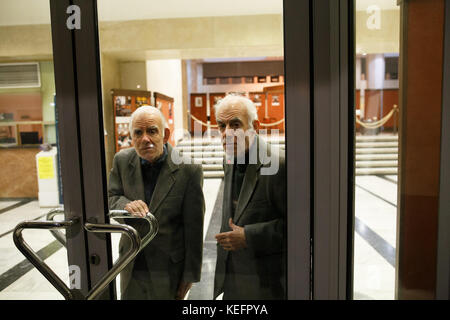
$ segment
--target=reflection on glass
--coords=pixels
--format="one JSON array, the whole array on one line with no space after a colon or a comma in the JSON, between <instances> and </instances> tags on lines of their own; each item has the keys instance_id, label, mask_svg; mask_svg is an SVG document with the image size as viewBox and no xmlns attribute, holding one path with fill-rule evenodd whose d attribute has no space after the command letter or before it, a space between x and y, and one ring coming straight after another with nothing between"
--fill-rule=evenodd
<instances>
[{"instance_id":1,"label":"reflection on glass","mask_svg":"<svg viewBox=\"0 0 450 320\"><path fill-rule=\"evenodd\" d=\"M267 197L272 196L282 199L285 191L284 153L284 80L283 55L282 1L246 1L237 6L216 2L170 0L157 6L148 0L127 2L101 0L98 5L105 128L107 132L106 160L109 173L110 209L131 209L135 204L144 211L150 210L160 221L160 232L146 250L117 282L118 298L134 297L144 299L159 297L176 298L184 295L185 299L233 298L236 291L249 299L283 298L285 294L284 271L285 255L284 236L285 211L284 204ZM271 142L280 152L271 153L276 171L263 177L252 169L259 164L250 163L246 171L239 173L233 163L224 167L225 147L221 127L258 132L258 138L250 141ZM213 108L229 94L247 99L251 112L241 106L233 127ZM144 123L130 121L133 113L141 106L154 106L160 113L150 110L138 117L161 124L152 130ZM236 248L225 248L222 239L232 232L240 239L245 228L246 241ZM113 235L113 254L116 259L124 242ZM126 166L122 155L133 157L137 171ZM166 169L170 161L181 167L169 174ZM267 195L265 185L279 185L274 193ZM138 150L141 145L149 147L149 154L157 155L147 159L144 150ZM130 171L134 172L134 181L128 181ZM202 178L197 177L199 170L203 170ZM254 116L259 122L247 121ZM258 178L258 186L250 183ZM244 144L251 151L252 143ZM161 141L167 144L161 149Z\"/></svg>"},{"instance_id":2,"label":"reflection on glass","mask_svg":"<svg viewBox=\"0 0 450 320\"><path fill-rule=\"evenodd\" d=\"M356 0L356 7L356 109L355 210L354 277L354 299L394 299L395 290L397 197L398 138L399 72L398 74L400 11L396 1L370 1Z\"/></svg>"},{"instance_id":3,"label":"reflection on glass","mask_svg":"<svg viewBox=\"0 0 450 320\"><path fill-rule=\"evenodd\" d=\"M62 295L38 272L24 258L12 241L12 230L21 222L27 220L46 220L47 212L62 205L62 187L60 181L56 127L55 82L52 52L52 42L49 1L27 1L5 0L0 3L0 80L0 211L0 245L2 249L0 263L0 299L31 300L63 299ZM25 230L23 234L25 241L44 258L49 267L69 286L69 278L67 252L48 230ZM63 220L65 215L57 215L54 220Z\"/></svg>"}]
</instances>

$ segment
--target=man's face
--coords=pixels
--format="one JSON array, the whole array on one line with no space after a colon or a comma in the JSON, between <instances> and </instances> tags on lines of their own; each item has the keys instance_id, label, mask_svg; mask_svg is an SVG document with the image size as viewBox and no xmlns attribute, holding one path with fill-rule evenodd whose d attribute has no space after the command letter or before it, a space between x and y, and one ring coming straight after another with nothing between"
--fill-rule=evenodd
<instances>
[{"instance_id":1,"label":"man's face","mask_svg":"<svg viewBox=\"0 0 450 320\"><path fill-rule=\"evenodd\" d=\"M156 113L142 113L133 120L132 142L137 153L140 157L150 162L157 160L162 155L164 143L168 141L168 137L164 137L164 131L161 117Z\"/></svg>"},{"instance_id":2,"label":"man's face","mask_svg":"<svg viewBox=\"0 0 450 320\"><path fill-rule=\"evenodd\" d=\"M227 155L234 155L235 157L240 155L248 150L250 145L248 131L251 127L249 125L247 109L239 104L232 103L221 108L218 113L216 118L221 136L223 147Z\"/></svg>"}]
</instances>

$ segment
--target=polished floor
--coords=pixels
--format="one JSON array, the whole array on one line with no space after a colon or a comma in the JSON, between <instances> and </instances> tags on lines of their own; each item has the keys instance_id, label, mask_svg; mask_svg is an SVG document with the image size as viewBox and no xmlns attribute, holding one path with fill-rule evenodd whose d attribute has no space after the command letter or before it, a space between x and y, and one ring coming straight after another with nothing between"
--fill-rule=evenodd
<instances>
[{"instance_id":1,"label":"polished floor","mask_svg":"<svg viewBox=\"0 0 450 320\"><path fill-rule=\"evenodd\" d=\"M395 277L396 204L397 185L396 176L357 176L355 190L356 199L355 208L355 228L354 299L394 299ZM44 220L49 208L40 208L37 200L28 199L17 200L5 199L0 201L0 300L11 299L29 300L36 299L64 299L52 286L24 257L15 247L12 238L12 230L20 222L26 220ZM203 188L206 202L206 209L204 227L204 255L201 282L194 284L186 299L211 299L213 294L213 285L216 251L215 235L220 228L223 187L222 179L205 179ZM46 230L25 230L23 234L26 241L65 282L69 281L66 249ZM112 235L113 259L118 257L118 236Z\"/></svg>"}]
</instances>

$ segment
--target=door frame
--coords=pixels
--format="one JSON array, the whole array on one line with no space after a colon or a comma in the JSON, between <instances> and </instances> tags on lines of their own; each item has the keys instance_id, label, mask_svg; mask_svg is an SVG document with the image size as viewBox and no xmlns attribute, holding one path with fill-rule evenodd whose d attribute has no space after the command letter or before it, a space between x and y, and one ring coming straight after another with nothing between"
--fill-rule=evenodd
<instances>
[{"instance_id":1,"label":"door frame","mask_svg":"<svg viewBox=\"0 0 450 320\"><path fill-rule=\"evenodd\" d=\"M50 0L51 21L56 97L56 106L58 114L58 128L65 220L76 220L75 224L66 230L68 261L70 266L78 266L81 287L77 290L85 297L89 291L112 266L111 235L88 233L84 228L85 223L109 223L108 212L105 153L101 88L100 65L97 17L97 2L88 0ZM69 29L66 23L69 16L67 10L70 5L77 5L82 13L80 29ZM113 281L99 298L112 300L115 296L115 286Z\"/></svg>"},{"instance_id":2,"label":"door frame","mask_svg":"<svg viewBox=\"0 0 450 320\"><path fill-rule=\"evenodd\" d=\"M441 145L440 174L439 208L438 215L438 240L436 290L436 299L443 300L450 300L450 237L449 233L450 227L450 137L450 0L445 0L445 15L444 38L443 71L442 100Z\"/></svg>"},{"instance_id":3,"label":"door frame","mask_svg":"<svg viewBox=\"0 0 450 320\"><path fill-rule=\"evenodd\" d=\"M286 90L286 146L288 197L288 299L353 299L353 249L354 227L354 160L355 138L354 87L354 40L354 0L300 0L284 2L285 58Z\"/></svg>"}]
</instances>

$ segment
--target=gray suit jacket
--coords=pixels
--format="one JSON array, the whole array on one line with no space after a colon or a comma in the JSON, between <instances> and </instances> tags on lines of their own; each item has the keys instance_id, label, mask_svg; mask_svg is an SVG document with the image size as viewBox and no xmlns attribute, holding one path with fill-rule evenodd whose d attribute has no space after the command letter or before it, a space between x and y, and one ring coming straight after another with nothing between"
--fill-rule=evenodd
<instances>
[{"instance_id":1,"label":"gray suit jacket","mask_svg":"<svg viewBox=\"0 0 450 320\"><path fill-rule=\"evenodd\" d=\"M259 146L268 150L267 154L262 157L258 155L257 164L249 164L246 170L233 221L237 225L244 228L247 244L247 248L231 252L225 250L218 244L217 249L217 261L216 265L214 299L225 289L228 296L234 299L281 299L285 298L286 284L285 272L286 246L285 224L286 218L286 176L284 151L279 150L275 153L273 147L265 143L261 138L257 137L257 142ZM234 166L225 164L223 212L221 232L231 231L228 222L231 212L231 191ZM278 154L279 169L275 175L261 175L261 169L270 167L269 158ZM225 283L228 276L238 286L230 289Z\"/></svg>"},{"instance_id":2,"label":"gray suit jacket","mask_svg":"<svg viewBox=\"0 0 450 320\"><path fill-rule=\"evenodd\" d=\"M200 165L174 164L171 158L172 152L176 152L167 143L168 153L167 158L161 169L149 206L150 212L157 218L159 225L159 230L157 235L143 251L149 269L152 285L161 295L170 298L174 297L180 281L191 282L200 282L203 242L203 221L205 206L202 188L203 182L203 173ZM140 159L133 147L121 151L115 155L110 176L108 193L110 209L123 209L128 202L136 200L145 200L144 186L142 177ZM133 268L133 261L121 272L121 292L125 291L130 281ZM146 223L139 222L135 219L125 219L127 223L135 227L141 235L145 234ZM119 254L126 252L130 245L128 238L122 235L119 246Z\"/></svg>"}]
</instances>

